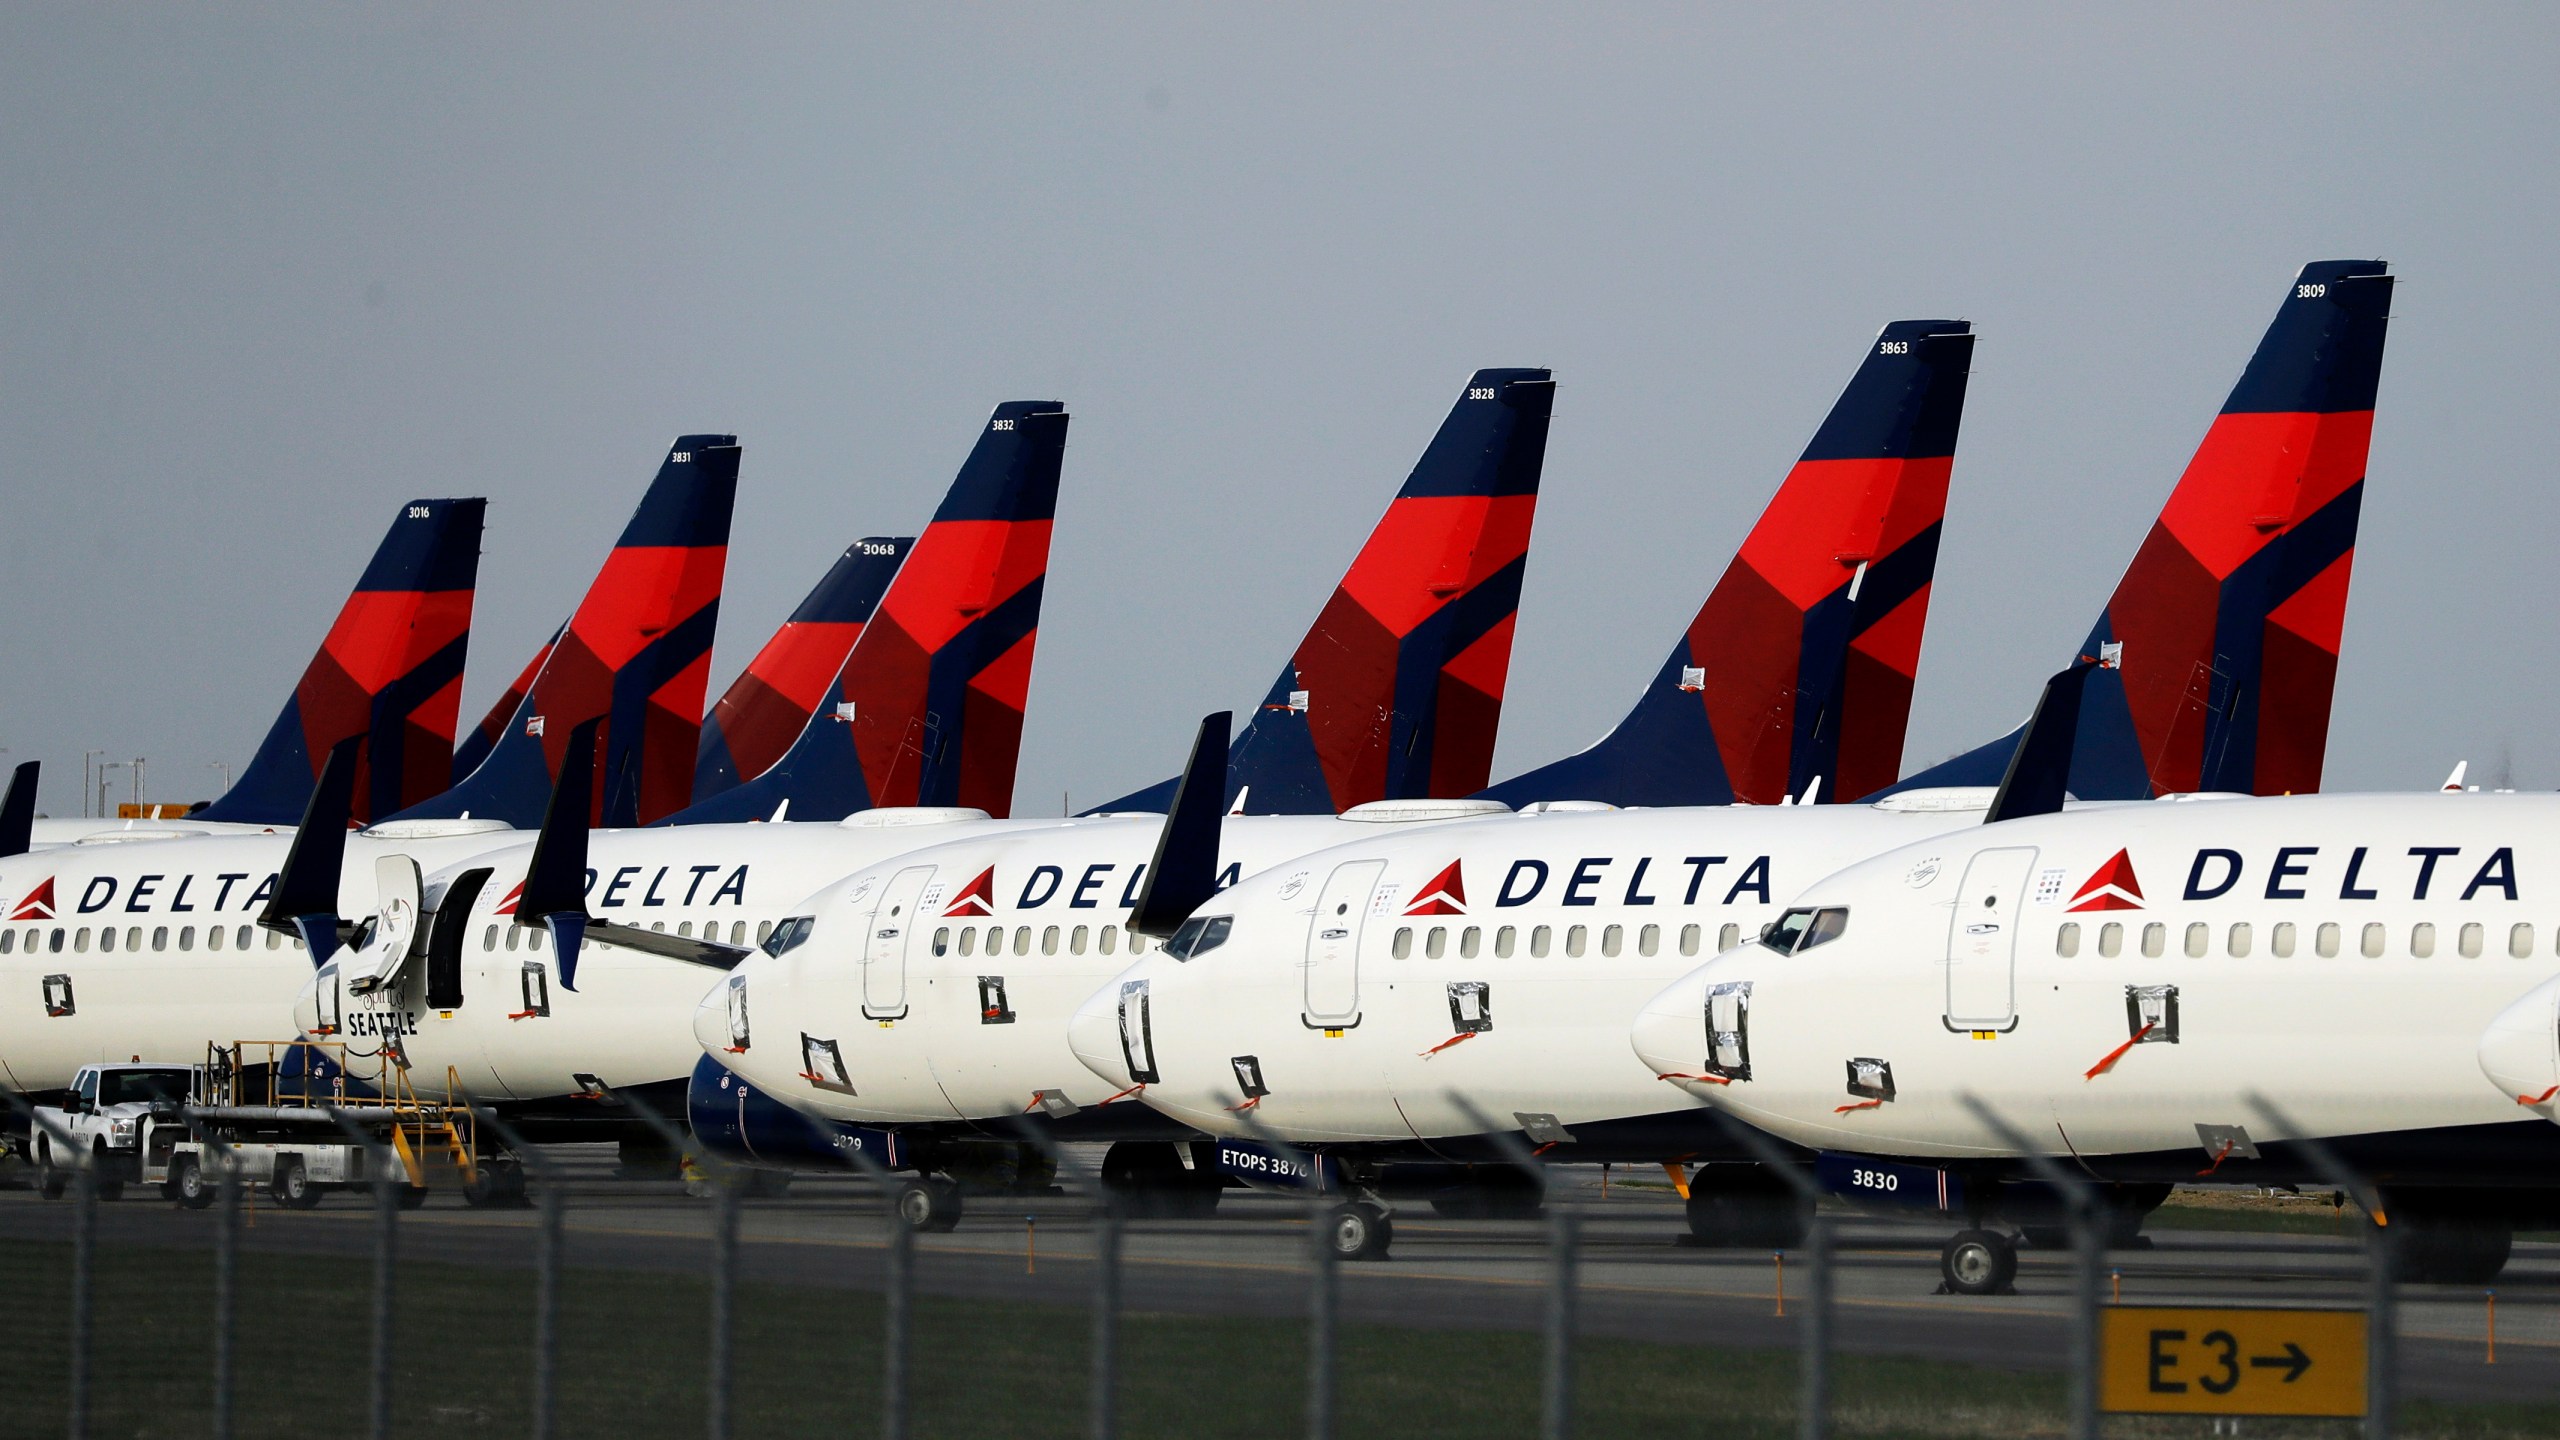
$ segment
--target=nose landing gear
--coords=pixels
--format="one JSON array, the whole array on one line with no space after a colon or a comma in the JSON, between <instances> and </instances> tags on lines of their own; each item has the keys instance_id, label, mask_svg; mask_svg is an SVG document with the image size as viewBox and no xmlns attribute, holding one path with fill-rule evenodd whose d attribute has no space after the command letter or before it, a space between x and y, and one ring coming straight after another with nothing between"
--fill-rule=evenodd
<instances>
[{"instance_id":1,"label":"nose landing gear","mask_svg":"<svg viewBox=\"0 0 2560 1440\"><path fill-rule=\"evenodd\" d=\"M1383 1207L1366 1200L1336 1206L1327 1214L1325 1240L1337 1261L1383 1260L1392 1242L1393 1232L1392 1220Z\"/></svg>"},{"instance_id":2,"label":"nose landing gear","mask_svg":"<svg viewBox=\"0 0 2560 1440\"><path fill-rule=\"evenodd\" d=\"M2000 1231L1971 1227L1954 1235L1946 1244L1941 1253L1942 1283L1940 1293L1980 1296L2013 1293L2018 1261L2016 1241Z\"/></svg>"}]
</instances>

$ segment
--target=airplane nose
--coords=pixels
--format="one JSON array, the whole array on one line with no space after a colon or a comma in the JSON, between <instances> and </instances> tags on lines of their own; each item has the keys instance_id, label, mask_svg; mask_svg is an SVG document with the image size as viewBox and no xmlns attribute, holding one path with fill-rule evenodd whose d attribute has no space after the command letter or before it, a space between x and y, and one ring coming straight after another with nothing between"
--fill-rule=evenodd
<instances>
[{"instance_id":1,"label":"airplane nose","mask_svg":"<svg viewBox=\"0 0 2560 1440\"><path fill-rule=\"evenodd\" d=\"M1120 977L1115 977L1086 1000L1073 1015L1067 1028L1070 1046L1079 1061L1118 1091L1134 1084L1120 1040Z\"/></svg>"},{"instance_id":2,"label":"airplane nose","mask_svg":"<svg viewBox=\"0 0 2560 1440\"><path fill-rule=\"evenodd\" d=\"M2560 1120L2560 1072L2560 977L2534 988L2494 1017L2478 1042L2477 1056L2484 1074L2509 1097L2547 1119Z\"/></svg>"},{"instance_id":3,"label":"airplane nose","mask_svg":"<svg viewBox=\"0 0 2560 1440\"><path fill-rule=\"evenodd\" d=\"M717 1057L735 1045L730 1019L733 1009L742 1009L747 976L741 971L734 971L719 984L713 986L697 1006L692 1018L692 1034L705 1053Z\"/></svg>"},{"instance_id":4,"label":"airplane nose","mask_svg":"<svg viewBox=\"0 0 2560 1440\"><path fill-rule=\"evenodd\" d=\"M1631 1029L1630 1040L1636 1055L1657 1075L1691 1074L1700 1071L1706 1046L1704 1001L1708 983L1702 972L1694 971L1659 992L1642 1007Z\"/></svg>"}]
</instances>

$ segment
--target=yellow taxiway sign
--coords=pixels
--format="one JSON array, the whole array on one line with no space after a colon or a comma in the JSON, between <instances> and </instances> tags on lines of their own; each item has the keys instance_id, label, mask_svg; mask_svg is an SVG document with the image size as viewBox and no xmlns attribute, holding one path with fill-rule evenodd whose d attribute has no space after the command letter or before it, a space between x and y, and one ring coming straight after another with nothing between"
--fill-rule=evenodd
<instances>
[{"instance_id":1,"label":"yellow taxiway sign","mask_svg":"<svg viewBox=\"0 0 2560 1440\"><path fill-rule=\"evenodd\" d=\"M2183 1413L2229 1415L2361 1417L2366 1413L2367 1316L2362 1312L2343 1310L2113 1306L2102 1311L2100 1404L2109 1413Z\"/></svg>"}]
</instances>

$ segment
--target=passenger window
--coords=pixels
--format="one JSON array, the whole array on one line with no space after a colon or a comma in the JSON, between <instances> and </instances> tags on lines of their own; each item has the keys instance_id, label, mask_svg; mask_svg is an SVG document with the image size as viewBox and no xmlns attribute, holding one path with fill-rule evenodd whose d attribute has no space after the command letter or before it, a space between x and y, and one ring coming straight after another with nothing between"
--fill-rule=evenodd
<instances>
[{"instance_id":1,"label":"passenger window","mask_svg":"<svg viewBox=\"0 0 2560 1440\"><path fill-rule=\"evenodd\" d=\"M1032 929L1027 926L1016 927L1014 938L1013 953L1018 956L1027 956L1031 954L1032 946Z\"/></svg>"},{"instance_id":2,"label":"passenger window","mask_svg":"<svg viewBox=\"0 0 2560 1440\"><path fill-rule=\"evenodd\" d=\"M2519 923L2511 926L2508 947L2511 958L2523 959L2532 957L2534 946L2534 927L2528 923Z\"/></svg>"},{"instance_id":3,"label":"passenger window","mask_svg":"<svg viewBox=\"0 0 2560 1440\"><path fill-rule=\"evenodd\" d=\"M1082 924L1072 928L1069 935L1069 954L1082 955L1086 951L1088 928Z\"/></svg>"},{"instance_id":4,"label":"passenger window","mask_svg":"<svg viewBox=\"0 0 2560 1440\"><path fill-rule=\"evenodd\" d=\"M694 923L688 920L679 922L677 933L680 938L691 938Z\"/></svg>"},{"instance_id":5,"label":"passenger window","mask_svg":"<svg viewBox=\"0 0 2560 1440\"><path fill-rule=\"evenodd\" d=\"M13 953L15 949L17 932L0 930L0 955Z\"/></svg>"},{"instance_id":6,"label":"passenger window","mask_svg":"<svg viewBox=\"0 0 2560 1440\"><path fill-rule=\"evenodd\" d=\"M1740 941L1740 928L1738 924L1728 923L1721 927L1718 937L1718 953L1733 949Z\"/></svg>"},{"instance_id":7,"label":"passenger window","mask_svg":"<svg viewBox=\"0 0 2560 1440\"><path fill-rule=\"evenodd\" d=\"M2363 928L2361 938L2361 954L2367 958L2380 958L2384 953L2386 942L2385 926L2379 922L2366 924Z\"/></svg>"},{"instance_id":8,"label":"passenger window","mask_svg":"<svg viewBox=\"0 0 2560 1440\"><path fill-rule=\"evenodd\" d=\"M768 940L773 926L773 921L758 921L756 932L756 943L759 948Z\"/></svg>"},{"instance_id":9,"label":"passenger window","mask_svg":"<svg viewBox=\"0 0 2560 1440\"><path fill-rule=\"evenodd\" d=\"M483 940L483 951L494 951L497 945L498 926L492 924L485 929Z\"/></svg>"},{"instance_id":10,"label":"passenger window","mask_svg":"<svg viewBox=\"0 0 2560 1440\"><path fill-rule=\"evenodd\" d=\"M2192 922L2187 926L2184 944L2185 954L2191 958L2201 958L2207 954L2210 942L2209 925L2203 922Z\"/></svg>"},{"instance_id":11,"label":"passenger window","mask_svg":"<svg viewBox=\"0 0 2560 1440\"><path fill-rule=\"evenodd\" d=\"M1050 925L1043 930L1041 940L1041 953L1045 956L1055 956L1058 952L1061 936L1060 926Z\"/></svg>"},{"instance_id":12,"label":"passenger window","mask_svg":"<svg viewBox=\"0 0 2560 1440\"><path fill-rule=\"evenodd\" d=\"M2098 952L2102 957L2113 958L2121 954L2124 929L2120 923L2110 922L2100 926L2097 944Z\"/></svg>"},{"instance_id":13,"label":"passenger window","mask_svg":"<svg viewBox=\"0 0 2560 1440\"><path fill-rule=\"evenodd\" d=\"M1435 926L1428 929L1425 935L1424 951L1426 958L1437 959L1442 958L1445 952L1447 933L1446 927Z\"/></svg>"},{"instance_id":14,"label":"passenger window","mask_svg":"<svg viewBox=\"0 0 2560 1440\"><path fill-rule=\"evenodd\" d=\"M2289 958L2293 956L2296 946L2296 926L2291 922L2280 922L2271 928L2270 939L2270 952L2278 958Z\"/></svg>"},{"instance_id":15,"label":"passenger window","mask_svg":"<svg viewBox=\"0 0 2560 1440\"><path fill-rule=\"evenodd\" d=\"M976 946L976 927L960 927L958 940L959 954L964 957L974 955Z\"/></svg>"},{"instance_id":16,"label":"passenger window","mask_svg":"<svg viewBox=\"0 0 2560 1440\"><path fill-rule=\"evenodd\" d=\"M2252 929L2248 922L2236 922L2231 925L2227 933L2227 954L2235 958L2244 958L2250 954L2252 943Z\"/></svg>"},{"instance_id":17,"label":"passenger window","mask_svg":"<svg viewBox=\"0 0 2560 1440\"><path fill-rule=\"evenodd\" d=\"M2462 958L2479 958L2484 951L2484 927L2476 921L2462 925L2458 933L2457 946Z\"/></svg>"},{"instance_id":18,"label":"passenger window","mask_svg":"<svg viewBox=\"0 0 2560 1440\"><path fill-rule=\"evenodd\" d=\"M192 951L195 933L195 929L192 925L179 927L178 948L181 952Z\"/></svg>"},{"instance_id":19,"label":"passenger window","mask_svg":"<svg viewBox=\"0 0 2560 1440\"><path fill-rule=\"evenodd\" d=\"M218 952L224 948L225 927L215 926L208 928L206 937L208 950ZM112 948L112 929L102 932L102 948Z\"/></svg>"},{"instance_id":20,"label":"passenger window","mask_svg":"<svg viewBox=\"0 0 2560 1440\"><path fill-rule=\"evenodd\" d=\"M944 956L949 953L951 931L949 927L938 927L930 943L930 953L937 957Z\"/></svg>"},{"instance_id":21,"label":"passenger window","mask_svg":"<svg viewBox=\"0 0 2560 1440\"><path fill-rule=\"evenodd\" d=\"M2333 922L2319 924L2315 932L2315 952L2322 958L2333 958L2338 955L2340 948L2340 926Z\"/></svg>"},{"instance_id":22,"label":"passenger window","mask_svg":"<svg viewBox=\"0 0 2560 1440\"><path fill-rule=\"evenodd\" d=\"M1391 957L1400 960L1410 958L1412 950L1412 942L1413 932L1411 927L1399 927L1394 933L1391 945Z\"/></svg>"},{"instance_id":23,"label":"passenger window","mask_svg":"<svg viewBox=\"0 0 2560 1440\"><path fill-rule=\"evenodd\" d=\"M238 926L233 947L237 950L246 950L252 948L252 927L246 924Z\"/></svg>"},{"instance_id":24,"label":"passenger window","mask_svg":"<svg viewBox=\"0 0 2560 1440\"><path fill-rule=\"evenodd\" d=\"M1679 953L1685 957L1693 957L1699 953L1702 939L1702 926L1692 923L1682 926L1679 938Z\"/></svg>"},{"instance_id":25,"label":"passenger window","mask_svg":"<svg viewBox=\"0 0 2560 1440\"><path fill-rule=\"evenodd\" d=\"M1116 926L1106 925L1099 930L1099 953L1106 955L1114 954L1116 946Z\"/></svg>"},{"instance_id":26,"label":"passenger window","mask_svg":"<svg viewBox=\"0 0 2560 1440\"><path fill-rule=\"evenodd\" d=\"M49 953L59 954L64 950L68 931L58 927L51 931L48 948Z\"/></svg>"},{"instance_id":27,"label":"passenger window","mask_svg":"<svg viewBox=\"0 0 2560 1440\"><path fill-rule=\"evenodd\" d=\"M1616 958L1622 947L1623 929L1621 925L1614 924L1603 927L1601 934L1601 952L1604 957Z\"/></svg>"},{"instance_id":28,"label":"passenger window","mask_svg":"<svg viewBox=\"0 0 2560 1440\"><path fill-rule=\"evenodd\" d=\"M264 942L265 948L272 951L281 948L285 937L282 933L274 930L268 930Z\"/></svg>"},{"instance_id":29,"label":"passenger window","mask_svg":"<svg viewBox=\"0 0 2560 1440\"><path fill-rule=\"evenodd\" d=\"M1656 955L1660 947L1661 932L1659 924L1647 924L1639 929L1637 942L1638 954L1649 957Z\"/></svg>"},{"instance_id":30,"label":"passenger window","mask_svg":"<svg viewBox=\"0 0 2560 1440\"><path fill-rule=\"evenodd\" d=\"M1138 955L1145 954L1149 944L1148 937L1142 933L1131 931L1128 936L1128 942L1129 954Z\"/></svg>"},{"instance_id":31,"label":"passenger window","mask_svg":"<svg viewBox=\"0 0 2560 1440\"><path fill-rule=\"evenodd\" d=\"M1549 926L1542 925L1531 928L1530 936L1530 954L1532 958L1546 958L1550 953L1551 930Z\"/></svg>"},{"instance_id":32,"label":"passenger window","mask_svg":"<svg viewBox=\"0 0 2560 1440\"><path fill-rule=\"evenodd\" d=\"M90 935L90 927L82 926L75 932L73 944L74 953L86 953L89 947Z\"/></svg>"},{"instance_id":33,"label":"passenger window","mask_svg":"<svg viewBox=\"0 0 2560 1440\"><path fill-rule=\"evenodd\" d=\"M1498 928L1494 936L1494 953L1497 958L1510 958L1514 952L1516 933L1514 927L1506 925Z\"/></svg>"},{"instance_id":34,"label":"passenger window","mask_svg":"<svg viewBox=\"0 0 2560 1440\"><path fill-rule=\"evenodd\" d=\"M732 923L731 928L730 943L734 946L744 947L746 940L747 923L741 919Z\"/></svg>"},{"instance_id":35,"label":"passenger window","mask_svg":"<svg viewBox=\"0 0 2560 1440\"><path fill-rule=\"evenodd\" d=\"M2080 943L2080 926L2075 922L2065 922L2058 928L2056 943L2056 955L2062 958L2072 958L2078 955Z\"/></svg>"},{"instance_id":36,"label":"passenger window","mask_svg":"<svg viewBox=\"0 0 2560 1440\"><path fill-rule=\"evenodd\" d=\"M1461 958L1474 959L1479 955L1481 943L1481 929L1475 926L1469 926L1464 928L1460 935L1459 953Z\"/></svg>"},{"instance_id":37,"label":"passenger window","mask_svg":"<svg viewBox=\"0 0 2560 1440\"><path fill-rule=\"evenodd\" d=\"M2432 957L2435 946L2434 925L2429 922L2420 922L2412 926L2409 943L2410 953L2413 957L2423 959Z\"/></svg>"},{"instance_id":38,"label":"passenger window","mask_svg":"<svg viewBox=\"0 0 2560 1440\"><path fill-rule=\"evenodd\" d=\"M1569 957L1578 958L1585 954L1587 927L1580 925L1574 925L1567 928L1564 943L1565 954Z\"/></svg>"},{"instance_id":39,"label":"passenger window","mask_svg":"<svg viewBox=\"0 0 2560 1440\"><path fill-rule=\"evenodd\" d=\"M2148 958L2160 958L2165 952L2165 923L2151 922L2144 926L2141 947L2142 954Z\"/></svg>"},{"instance_id":40,"label":"passenger window","mask_svg":"<svg viewBox=\"0 0 2560 1440\"><path fill-rule=\"evenodd\" d=\"M529 952L539 953L544 950L549 933L547 927L529 927L526 938L526 947Z\"/></svg>"}]
</instances>

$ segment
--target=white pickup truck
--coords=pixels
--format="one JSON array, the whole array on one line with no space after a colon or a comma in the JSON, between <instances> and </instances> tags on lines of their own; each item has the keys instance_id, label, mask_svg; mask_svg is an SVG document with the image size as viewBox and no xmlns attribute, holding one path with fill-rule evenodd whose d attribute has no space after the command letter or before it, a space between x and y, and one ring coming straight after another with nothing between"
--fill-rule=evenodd
<instances>
[{"instance_id":1,"label":"white pickup truck","mask_svg":"<svg viewBox=\"0 0 2560 1440\"><path fill-rule=\"evenodd\" d=\"M60 1198L78 1169L88 1169L101 1199L117 1199L126 1183L144 1179L144 1146L152 1131L166 1127L174 1140L181 1111L188 1102L197 1067L163 1063L109 1063L84 1066L76 1074L69 1099L62 1107L38 1106L30 1140L39 1191L47 1198Z\"/></svg>"}]
</instances>

